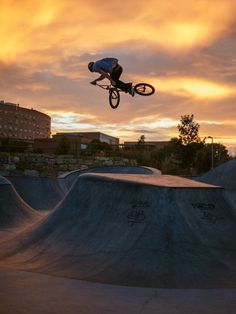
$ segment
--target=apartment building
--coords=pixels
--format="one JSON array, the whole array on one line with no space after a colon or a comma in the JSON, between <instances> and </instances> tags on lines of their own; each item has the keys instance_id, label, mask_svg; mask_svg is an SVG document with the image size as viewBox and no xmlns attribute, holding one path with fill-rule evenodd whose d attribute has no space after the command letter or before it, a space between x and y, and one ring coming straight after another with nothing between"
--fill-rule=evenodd
<instances>
[{"instance_id":1,"label":"apartment building","mask_svg":"<svg viewBox=\"0 0 236 314\"><path fill-rule=\"evenodd\" d=\"M0 138L5 138L25 140L32 140L42 138L49 138L51 131L51 118L47 115L33 109L29 109L21 107L19 105L7 102L0 101Z\"/></svg>"}]
</instances>

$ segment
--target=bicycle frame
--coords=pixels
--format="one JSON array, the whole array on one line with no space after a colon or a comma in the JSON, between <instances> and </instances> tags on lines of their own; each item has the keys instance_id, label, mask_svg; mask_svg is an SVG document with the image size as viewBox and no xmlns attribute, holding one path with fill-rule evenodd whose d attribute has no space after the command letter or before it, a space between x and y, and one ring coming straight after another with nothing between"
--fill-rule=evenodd
<instances>
[{"instance_id":1,"label":"bicycle frame","mask_svg":"<svg viewBox=\"0 0 236 314\"><path fill-rule=\"evenodd\" d=\"M119 92L125 92L119 88L118 88L115 86L111 84L97 84L97 82L95 86L99 86L101 88L109 91L112 90L117 90Z\"/></svg>"}]
</instances>

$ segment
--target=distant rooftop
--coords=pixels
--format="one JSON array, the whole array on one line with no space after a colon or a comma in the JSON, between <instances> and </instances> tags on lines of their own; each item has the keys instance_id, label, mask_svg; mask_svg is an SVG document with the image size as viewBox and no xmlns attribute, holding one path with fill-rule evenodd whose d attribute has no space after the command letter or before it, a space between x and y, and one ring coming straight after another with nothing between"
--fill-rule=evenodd
<instances>
[{"instance_id":1,"label":"distant rooftop","mask_svg":"<svg viewBox=\"0 0 236 314\"><path fill-rule=\"evenodd\" d=\"M13 103L9 102L5 102L4 100L0 100L0 107L1 105L8 106L9 106L17 108L21 108L23 110L31 110L38 113L49 117L50 118L51 118L50 116L40 111L36 110L33 108L27 108L23 107L18 104Z\"/></svg>"}]
</instances>

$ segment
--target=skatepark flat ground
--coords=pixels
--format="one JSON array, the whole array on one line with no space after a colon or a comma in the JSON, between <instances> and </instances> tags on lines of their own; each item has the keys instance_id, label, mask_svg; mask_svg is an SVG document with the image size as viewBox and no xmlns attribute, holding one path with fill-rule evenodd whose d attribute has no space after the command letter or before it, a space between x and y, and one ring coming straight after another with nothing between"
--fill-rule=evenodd
<instances>
[{"instance_id":1,"label":"skatepark flat ground","mask_svg":"<svg viewBox=\"0 0 236 314\"><path fill-rule=\"evenodd\" d=\"M235 314L236 302L236 289L164 289L150 288L128 287L87 282L60 277L50 276L42 274L0 268L0 314L78 314L104 314L108 313L117 314L194 314Z\"/></svg>"}]
</instances>

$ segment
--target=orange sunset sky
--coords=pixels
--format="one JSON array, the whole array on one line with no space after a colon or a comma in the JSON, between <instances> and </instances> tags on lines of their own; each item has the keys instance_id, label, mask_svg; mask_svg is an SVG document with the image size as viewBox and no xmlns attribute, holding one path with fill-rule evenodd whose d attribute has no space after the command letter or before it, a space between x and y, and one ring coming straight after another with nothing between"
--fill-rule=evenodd
<instances>
[{"instance_id":1,"label":"orange sunset sky","mask_svg":"<svg viewBox=\"0 0 236 314\"><path fill-rule=\"evenodd\" d=\"M0 83L1 99L7 102L19 103L23 107L32 108L49 114L52 118L52 132L89 131L100 131L120 138L120 142L137 139L144 134L147 140L167 140L178 135L177 125L182 114L194 114L194 118L200 125L200 137L213 136L215 142L221 143L235 151L236 142L236 0L230 0L179 0L168 1L150 0L146 1L132 0L123 1L81 0L0 0L0 37L1 41L0 58ZM88 83L98 76L87 71L87 63L108 56L118 58L124 70L122 77L124 81L140 82L144 81L153 84L158 92L154 96L142 97L137 95L133 98L122 93L121 104L117 110L113 110L109 106L106 92Z\"/></svg>"}]
</instances>

